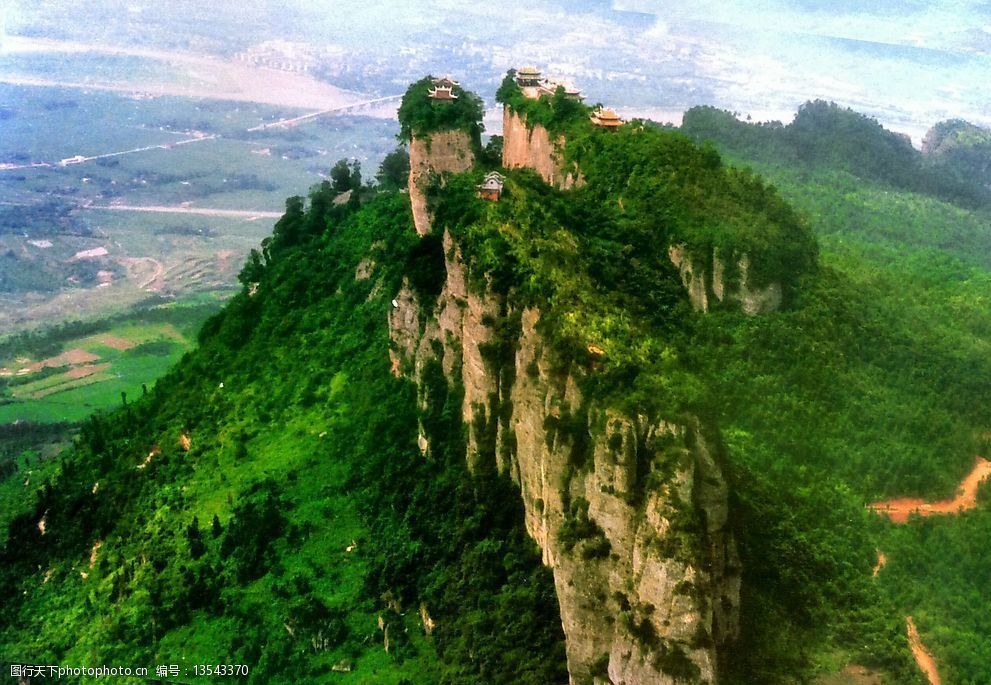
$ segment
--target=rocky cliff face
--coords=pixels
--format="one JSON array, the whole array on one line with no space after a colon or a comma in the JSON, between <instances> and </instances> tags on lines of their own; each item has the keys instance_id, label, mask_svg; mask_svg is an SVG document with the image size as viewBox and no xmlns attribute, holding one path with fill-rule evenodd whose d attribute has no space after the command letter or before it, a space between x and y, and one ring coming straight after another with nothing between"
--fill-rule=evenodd
<instances>
[{"instance_id":1,"label":"rocky cliff face","mask_svg":"<svg viewBox=\"0 0 991 685\"><path fill-rule=\"evenodd\" d=\"M743 313L750 315L764 314L778 309L782 301L782 289L780 283L772 283L762 288L752 285L749 274L750 264L747 254L740 257L734 265L737 273L731 283L727 276L727 262L714 250L710 262L693 259L685 245L674 245L669 248L669 258L678 270L693 307L698 310L708 311L715 302L733 304L739 307Z\"/></svg>"},{"instance_id":2,"label":"rocky cliff face","mask_svg":"<svg viewBox=\"0 0 991 685\"><path fill-rule=\"evenodd\" d=\"M566 640L571 682L580 685L625 685L717 682L715 649L737 635L740 575L735 543L727 528L727 487L711 437L693 420L678 423L625 414L582 394L583 370L560 368L539 333L540 310L533 308L518 310L504 297L483 287L478 293L468 287L459 248L445 233L446 279L437 303L427 312L410 286L405 283L389 316L394 369L419 383L421 410L430 402L422 375L429 365L439 362L451 386L464 386L462 414L467 431L467 458L470 469L496 468L519 484L525 508L525 527L541 548L544 562L553 570ZM429 456L430 435L421 435L420 448Z\"/></svg>"},{"instance_id":3,"label":"rocky cliff face","mask_svg":"<svg viewBox=\"0 0 991 685\"><path fill-rule=\"evenodd\" d=\"M546 183L564 189L582 184L582 179L577 169L568 167L561 154L565 141L562 135L552 140L548 131L538 124L529 129L524 118L512 111L508 107L504 107L503 126L503 154L502 165L507 168L531 168L538 172Z\"/></svg>"},{"instance_id":4,"label":"rocky cliff face","mask_svg":"<svg viewBox=\"0 0 991 685\"><path fill-rule=\"evenodd\" d=\"M427 137L414 137L409 146L410 163L409 190L414 221L417 233L422 236L430 231L430 220L426 202L425 191L431 175L447 172L456 173L465 171L471 168L475 161L469 134L459 129L434 133Z\"/></svg>"}]
</instances>

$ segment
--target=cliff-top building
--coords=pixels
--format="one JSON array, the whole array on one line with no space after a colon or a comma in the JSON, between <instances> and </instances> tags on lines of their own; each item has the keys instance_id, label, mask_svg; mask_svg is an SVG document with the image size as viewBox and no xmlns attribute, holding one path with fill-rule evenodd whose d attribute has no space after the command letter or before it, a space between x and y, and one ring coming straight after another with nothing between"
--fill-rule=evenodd
<instances>
[{"instance_id":1,"label":"cliff-top building","mask_svg":"<svg viewBox=\"0 0 991 685\"><path fill-rule=\"evenodd\" d=\"M444 77L436 78L432 79L432 84L437 87L442 87L452 89L456 86L460 86L460 82L453 80L449 75Z\"/></svg>"},{"instance_id":2,"label":"cliff-top building","mask_svg":"<svg viewBox=\"0 0 991 685\"><path fill-rule=\"evenodd\" d=\"M459 97L453 93L453 87L451 86L437 85L428 91L428 97L434 100L443 101L451 101L455 100Z\"/></svg>"},{"instance_id":3,"label":"cliff-top building","mask_svg":"<svg viewBox=\"0 0 991 685\"><path fill-rule=\"evenodd\" d=\"M590 115L590 119L593 124L611 130L615 129L623 123L622 119L618 116L614 110L610 109L604 109L600 108Z\"/></svg>"},{"instance_id":4,"label":"cliff-top building","mask_svg":"<svg viewBox=\"0 0 991 685\"><path fill-rule=\"evenodd\" d=\"M541 73L535 66L524 66L517 70L515 78L517 83L521 88L532 87L538 87L541 83Z\"/></svg>"},{"instance_id":5,"label":"cliff-top building","mask_svg":"<svg viewBox=\"0 0 991 685\"><path fill-rule=\"evenodd\" d=\"M583 99L581 91L573 85L560 79L548 77L542 77L541 72L534 66L523 66L516 71L515 80L525 97L532 99L538 99L544 95L553 96L559 87L563 87L565 97L579 101Z\"/></svg>"}]
</instances>

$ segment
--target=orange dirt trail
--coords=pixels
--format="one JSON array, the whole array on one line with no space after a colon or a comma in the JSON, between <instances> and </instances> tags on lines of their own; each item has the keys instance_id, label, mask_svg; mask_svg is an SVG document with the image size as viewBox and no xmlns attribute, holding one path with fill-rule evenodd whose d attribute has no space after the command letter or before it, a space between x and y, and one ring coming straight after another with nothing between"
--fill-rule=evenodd
<instances>
[{"instance_id":1,"label":"orange dirt trail","mask_svg":"<svg viewBox=\"0 0 991 685\"><path fill-rule=\"evenodd\" d=\"M954 498L931 503L915 498L902 498L873 503L868 506L871 510L887 515L893 523L906 523L911 513L924 516L953 514L976 507L977 501L977 491L980 484L991 475L991 462L981 457L977 457L973 468L960 485Z\"/></svg>"},{"instance_id":2,"label":"orange dirt trail","mask_svg":"<svg viewBox=\"0 0 991 685\"><path fill-rule=\"evenodd\" d=\"M908 638L913 655L919 667L925 674L931 685L941 685L941 680L938 673L935 660L922 643L913 619L910 615L906 619Z\"/></svg>"},{"instance_id":3,"label":"orange dirt trail","mask_svg":"<svg viewBox=\"0 0 991 685\"><path fill-rule=\"evenodd\" d=\"M877 560L876 564L873 569L873 576L876 577L879 573L882 568L887 564L887 557L881 550L877 550Z\"/></svg>"}]
</instances>

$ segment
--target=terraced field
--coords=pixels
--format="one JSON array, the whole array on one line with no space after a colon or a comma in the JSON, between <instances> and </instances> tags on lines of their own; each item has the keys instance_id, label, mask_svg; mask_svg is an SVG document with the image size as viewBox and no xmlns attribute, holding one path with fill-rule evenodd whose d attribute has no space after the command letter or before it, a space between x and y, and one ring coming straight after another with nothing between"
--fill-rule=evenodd
<instances>
[{"instance_id":1,"label":"terraced field","mask_svg":"<svg viewBox=\"0 0 991 685\"><path fill-rule=\"evenodd\" d=\"M181 328L174 323L144 323L136 322L109 326L105 331L64 341L60 353L38 359L23 355L0 361L0 424L28 421L40 423L77 422L96 410L112 406L122 400L122 393L135 398L142 390L142 385L150 385L192 346L192 321Z\"/></svg>"}]
</instances>

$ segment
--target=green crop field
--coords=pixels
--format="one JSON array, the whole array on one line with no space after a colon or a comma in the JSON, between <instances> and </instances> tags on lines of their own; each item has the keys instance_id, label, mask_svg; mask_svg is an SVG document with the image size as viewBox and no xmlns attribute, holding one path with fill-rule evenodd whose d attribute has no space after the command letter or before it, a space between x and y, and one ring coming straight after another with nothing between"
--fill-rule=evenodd
<instances>
[{"instance_id":1,"label":"green crop field","mask_svg":"<svg viewBox=\"0 0 991 685\"><path fill-rule=\"evenodd\" d=\"M96 335L82 340L60 339L59 353L79 347L100 357L85 368L76 364L17 377L22 367L13 357L0 355L0 364L13 375L0 376L0 426L22 420L43 423L78 422L94 411L120 405L122 392L133 398L165 372L189 347L193 327L203 316L176 320L183 332L180 338L161 337L161 325L142 326L142 311L163 304L216 304L231 293L246 253L272 231L272 212L282 211L286 197L303 193L326 177L337 158L355 158L374 170L378 159L395 146L395 122L364 117L325 117L296 128L247 129L305 112L299 109L192 98L141 96L66 88L0 84L4 128L0 147L0 201L0 337L30 330L42 338L59 325L113 318L100 333L158 345L152 352L144 345L125 351L100 346ZM131 78L161 78L161 73L144 73L141 61L92 56L74 65L40 64L51 58L34 56L13 60L27 71L58 67L62 79L71 80L74 73L114 65ZM58 163L75 155L96 156L136 149L143 150L65 166ZM116 204L176 210L158 213L103 208ZM221 210L220 214L183 213L187 210ZM38 137L39 126L60 134ZM234 217L221 214L227 209L245 213Z\"/></svg>"},{"instance_id":2,"label":"green crop field","mask_svg":"<svg viewBox=\"0 0 991 685\"><path fill-rule=\"evenodd\" d=\"M89 325L83 335L66 337L44 344L45 334L40 335L41 344L36 346L49 352L45 357L33 357L25 350L39 341L29 337L22 345L8 342L7 351L0 359L0 425L22 421L48 424L78 422L94 411L120 405L123 393L134 399L141 394L143 385L150 388L193 344L196 328L212 307L205 304L196 307L176 305L157 312L154 320L143 322L144 315L140 312Z\"/></svg>"}]
</instances>

